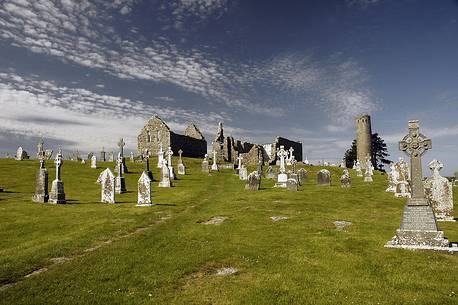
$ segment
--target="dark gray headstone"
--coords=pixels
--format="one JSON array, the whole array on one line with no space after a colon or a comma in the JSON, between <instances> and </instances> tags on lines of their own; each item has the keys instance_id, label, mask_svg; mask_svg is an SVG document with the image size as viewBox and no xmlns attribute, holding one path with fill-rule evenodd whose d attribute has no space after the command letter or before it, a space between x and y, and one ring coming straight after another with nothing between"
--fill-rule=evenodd
<instances>
[{"instance_id":1,"label":"dark gray headstone","mask_svg":"<svg viewBox=\"0 0 458 305\"><path fill-rule=\"evenodd\" d=\"M329 171L325 169L321 169L317 174L317 185L322 186L330 186L331 184L331 175Z\"/></svg>"},{"instance_id":2,"label":"dark gray headstone","mask_svg":"<svg viewBox=\"0 0 458 305\"><path fill-rule=\"evenodd\" d=\"M292 191L298 191L298 184L297 180L290 178L289 178L286 183L286 186L287 190Z\"/></svg>"},{"instance_id":3,"label":"dark gray headstone","mask_svg":"<svg viewBox=\"0 0 458 305\"><path fill-rule=\"evenodd\" d=\"M248 175L247 182L245 186L245 189L248 190L255 190L255 191L259 190L261 181L261 177L257 171L256 171L254 172L253 172Z\"/></svg>"}]
</instances>

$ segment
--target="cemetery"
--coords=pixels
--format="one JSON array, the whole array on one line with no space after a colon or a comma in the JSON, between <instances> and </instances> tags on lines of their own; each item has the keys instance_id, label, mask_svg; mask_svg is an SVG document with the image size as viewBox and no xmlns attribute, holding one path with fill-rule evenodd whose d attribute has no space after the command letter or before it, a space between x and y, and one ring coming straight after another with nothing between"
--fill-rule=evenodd
<instances>
[{"instance_id":1,"label":"cemetery","mask_svg":"<svg viewBox=\"0 0 458 305\"><path fill-rule=\"evenodd\" d=\"M176 154L171 147L159 147L155 157L146 149L141 156L124 158L124 140L118 141L119 155L113 162L91 153L85 163L64 159L60 148L53 159L47 158L42 139L38 144L37 158L0 158L0 169L9 175L0 176L2 217L2 230L0 304L117 304L235 304L336 304L390 304L389 295L400 304L455 304L458 278L458 226L455 221L453 208L458 194L458 188L439 174L444 164L436 160L427 163L432 173L422 182L421 163L431 146L431 140L420 133L419 121L409 121L407 134L400 142L400 149L405 151L413 169L404 160L391 164L388 175L375 170L369 158L355 161L352 169L335 166L314 166L297 162L282 144L277 151L278 162L267 167L246 165L243 154L239 155L234 166L226 166L215 150L201 158L184 157L182 148Z\"/></svg>"}]
</instances>

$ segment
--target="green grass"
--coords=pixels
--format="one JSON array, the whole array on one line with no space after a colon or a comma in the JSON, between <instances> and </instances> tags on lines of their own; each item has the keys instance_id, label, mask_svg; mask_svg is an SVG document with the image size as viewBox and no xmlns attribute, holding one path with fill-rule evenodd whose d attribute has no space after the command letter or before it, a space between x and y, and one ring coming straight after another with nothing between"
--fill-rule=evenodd
<instances>
[{"instance_id":1,"label":"green grass","mask_svg":"<svg viewBox=\"0 0 458 305\"><path fill-rule=\"evenodd\" d=\"M329 167L333 175L333 187L319 187L315 185L317 167L309 167L309 180L296 192L272 188L274 181L264 179L259 192L245 191L243 182L228 169L209 176L200 172L200 160L184 158L189 174L179 179L171 189L158 188L155 181L153 185L153 207L136 207L136 182L142 170L142 164L127 163L132 173L126 174L127 194L117 195L118 205L100 204L100 186L95 182L103 167L96 170L75 162L65 161L62 175L69 205L35 204L30 199L34 190L34 178L37 162L0 159L0 184L8 191L0 194L0 285L15 284L0 290L0 304L458 304L458 256L446 253L389 249L383 247L399 226L405 200L384 192L387 177L376 173L374 183L366 184L352 172L353 185L352 189L341 189L338 180L342 169ZM458 241L458 223L438 223L451 241ZM216 276L216 270L222 267L236 267L240 272L229 276ZM221 225L205 225L198 223L214 216L228 217ZM345 220L354 223L345 231L335 231L334 220ZM270 216L289 216L287 220L272 223ZM27 278L23 276L42 268L48 268L45 272ZM65 262L55 265L51 258L72 258ZM54 177L52 162L48 162L51 182ZM158 177L158 171L154 168L154 177Z\"/></svg>"}]
</instances>

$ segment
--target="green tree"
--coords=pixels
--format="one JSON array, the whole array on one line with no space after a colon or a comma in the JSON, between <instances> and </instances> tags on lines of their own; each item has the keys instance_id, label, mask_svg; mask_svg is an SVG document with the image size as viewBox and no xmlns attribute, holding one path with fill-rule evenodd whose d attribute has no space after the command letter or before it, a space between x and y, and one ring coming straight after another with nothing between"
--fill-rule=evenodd
<instances>
[{"instance_id":1,"label":"green tree","mask_svg":"<svg viewBox=\"0 0 458 305\"><path fill-rule=\"evenodd\" d=\"M391 162L387 157L389 156L386 143L384 141L377 133L373 133L371 138L372 146L372 162L375 169L384 172L384 165L390 164ZM345 153L346 167L351 168L357 159L357 149L356 140L353 140L351 146Z\"/></svg>"}]
</instances>

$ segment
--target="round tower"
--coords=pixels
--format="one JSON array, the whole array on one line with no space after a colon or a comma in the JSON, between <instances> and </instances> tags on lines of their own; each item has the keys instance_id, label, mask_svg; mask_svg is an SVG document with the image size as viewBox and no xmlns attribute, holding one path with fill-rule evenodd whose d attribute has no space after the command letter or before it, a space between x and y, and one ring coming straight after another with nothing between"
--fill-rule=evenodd
<instances>
[{"instance_id":1,"label":"round tower","mask_svg":"<svg viewBox=\"0 0 458 305\"><path fill-rule=\"evenodd\" d=\"M361 115L356 118L356 127L357 139L356 137L357 145L357 157L361 164L361 167L365 169L366 167L366 157L368 156L372 159L372 154L371 137L372 133L371 128L371 119L369 115Z\"/></svg>"}]
</instances>

